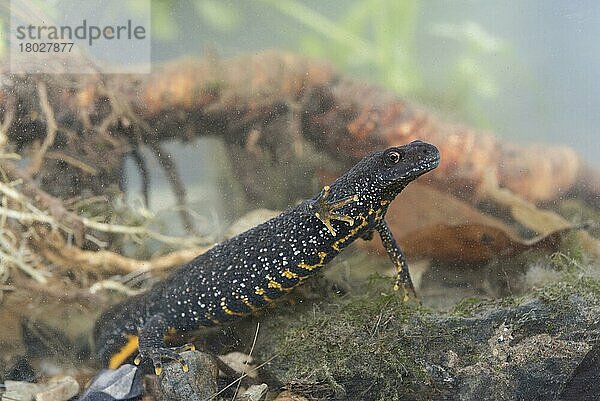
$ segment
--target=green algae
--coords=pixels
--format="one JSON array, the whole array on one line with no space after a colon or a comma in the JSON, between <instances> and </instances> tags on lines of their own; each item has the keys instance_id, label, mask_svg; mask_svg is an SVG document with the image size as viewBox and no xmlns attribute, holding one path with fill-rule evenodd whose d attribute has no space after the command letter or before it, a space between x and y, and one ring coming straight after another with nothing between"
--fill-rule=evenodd
<instances>
[{"instance_id":1,"label":"green algae","mask_svg":"<svg viewBox=\"0 0 600 401\"><path fill-rule=\"evenodd\" d=\"M550 351L563 355L580 355L585 351L580 342L566 341L572 333L583 333L576 341L587 341L587 330L594 314L600 310L600 281L592 277L573 274L576 269L567 269L563 281L555 282L522 295L495 299L465 298L445 314L411 303L404 303L400 295L389 288L389 281L376 277L366 285L342 296L331 295L312 305L297 305L263 322L257 355L263 360L272 359L265 368L286 387L311 399L378 400L409 399L413 400L446 399L457 392L485 388L484 377L495 384L488 390L493 394L534 391L535 385L528 391L529 365L534 370L540 366L563 379L577 361L558 358L560 368L555 370L555 355L532 351L533 346L547 337L564 348ZM498 362L494 344L501 339L501 328L505 325L510 329L517 345L508 345L504 346L523 361L523 367L513 366L506 362ZM544 383L544 392L556 391L554 387Z\"/></svg>"}]
</instances>

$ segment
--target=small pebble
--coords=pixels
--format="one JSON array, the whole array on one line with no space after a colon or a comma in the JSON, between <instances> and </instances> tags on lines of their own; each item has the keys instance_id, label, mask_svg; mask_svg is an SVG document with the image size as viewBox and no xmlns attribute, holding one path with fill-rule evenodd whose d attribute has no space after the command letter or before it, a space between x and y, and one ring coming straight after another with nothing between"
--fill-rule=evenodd
<instances>
[{"instance_id":1,"label":"small pebble","mask_svg":"<svg viewBox=\"0 0 600 401\"><path fill-rule=\"evenodd\" d=\"M77 401L109 401L128 400L137 397L141 394L143 389L142 380L143 376L137 366L126 364L116 369L104 369L95 376L90 385L80 397Z\"/></svg>"},{"instance_id":2,"label":"small pebble","mask_svg":"<svg viewBox=\"0 0 600 401\"><path fill-rule=\"evenodd\" d=\"M218 356L218 358L236 372L240 374L245 374L249 377L254 379L258 377L258 372L254 363L254 358L246 354L239 352L232 352L225 355Z\"/></svg>"},{"instance_id":3,"label":"small pebble","mask_svg":"<svg viewBox=\"0 0 600 401\"><path fill-rule=\"evenodd\" d=\"M77 395L80 388L78 383L72 376L67 376L50 383L43 391L36 394L35 399L37 401L65 401L70 399Z\"/></svg>"},{"instance_id":4,"label":"small pebble","mask_svg":"<svg viewBox=\"0 0 600 401\"><path fill-rule=\"evenodd\" d=\"M18 356L13 360L12 365L6 372L4 376L5 380L10 380L20 382L34 382L36 378L36 371L31 365L26 357L22 356Z\"/></svg>"},{"instance_id":5,"label":"small pebble","mask_svg":"<svg viewBox=\"0 0 600 401\"><path fill-rule=\"evenodd\" d=\"M67 376L59 379L52 380L47 383L35 383L21 382L8 380L5 382L6 390L2 397L2 401L65 401L70 399L77 395L79 391L79 384L72 376Z\"/></svg>"},{"instance_id":6,"label":"small pebble","mask_svg":"<svg viewBox=\"0 0 600 401\"><path fill-rule=\"evenodd\" d=\"M259 401L263 400L266 395L268 391L268 385L263 383L264 384L250 386L246 391L237 397L236 396L236 401Z\"/></svg>"},{"instance_id":7,"label":"small pebble","mask_svg":"<svg viewBox=\"0 0 600 401\"><path fill-rule=\"evenodd\" d=\"M286 390L282 392L276 397L274 401L309 401L305 397L298 395Z\"/></svg>"},{"instance_id":8,"label":"small pebble","mask_svg":"<svg viewBox=\"0 0 600 401\"><path fill-rule=\"evenodd\" d=\"M40 384L10 380L6 380L4 384L5 384L6 390L2 396L2 401L33 401L36 394L44 389L44 386Z\"/></svg>"},{"instance_id":9,"label":"small pebble","mask_svg":"<svg viewBox=\"0 0 600 401\"><path fill-rule=\"evenodd\" d=\"M151 376L148 385L149 391L151 391L157 401L199 401L213 398L217 392L217 381L218 369L214 360L211 356L197 351L189 351L181 353L181 355L187 363L189 368L189 372L184 372L181 365L175 361L170 361L163 366L163 373L159 376Z\"/></svg>"}]
</instances>

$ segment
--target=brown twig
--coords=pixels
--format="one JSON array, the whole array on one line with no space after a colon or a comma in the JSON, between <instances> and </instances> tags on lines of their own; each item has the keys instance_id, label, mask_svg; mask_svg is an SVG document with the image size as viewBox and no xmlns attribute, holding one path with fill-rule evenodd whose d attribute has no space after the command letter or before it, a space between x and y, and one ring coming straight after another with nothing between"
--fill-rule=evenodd
<instances>
[{"instance_id":1,"label":"brown twig","mask_svg":"<svg viewBox=\"0 0 600 401\"><path fill-rule=\"evenodd\" d=\"M186 191L182 181L177 170L177 167L173 161L172 155L163 148L162 148L158 142L150 142L149 145L154 154L159 161L160 165L164 169L176 198L177 205L179 206L179 213L185 229L188 234L193 235L194 233L194 226L190 215L185 208L187 207Z\"/></svg>"},{"instance_id":2,"label":"brown twig","mask_svg":"<svg viewBox=\"0 0 600 401\"><path fill-rule=\"evenodd\" d=\"M46 83L40 80L37 85L40 106L46 118L46 136L38 152L32 155L31 160L25 171L25 175L32 177L38 174L43 162L46 153L54 143L58 127L55 119L54 112L48 98Z\"/></svg>"},{"instance_id":3,"label":"brown twig","mask_svg":"<svg viewBox=\"0 0 600 401\"><path fill-rule=\"evenodd\" d=\"M138 148L132 148L131 154L135 162L139 172L141 176L142 186L142 194L144 201L146 207L149 207L149 195L150 177L146 162L141 152Z\"/></svg>"},{"instance_id":4,"label":"brown twig","mask_svg":"<svg viewBox=\"0 0 600 401\"><path fill-rule=\"evenodd\" d=\"M44 295L53 300L59 303L83 303L93 305L97 308L98 304L102 302L102 298L96 294L91 292L87 289L79 289L60 280L55 279L43 284L30 280L19 280L17 289L23 290L28 294L34 293L38 295Z\"/></svg>"},{"instance_id":5,"label":"brown twig","mask_svg":"<svg viewBox=\"0 0 600 401\"><path fill-rule=\"evenodd\" d=\"M190 248L176 251L148 260L140 260L126 257L117 253L105 250L95 251L85 251L73 246L66 244L62 238L54 237L52 241L52 247L48 246L47 241L38 244L44 256L53 263L61 266L70 268L75 266L95 272L101 272L107 274L122 274L129 273L141 270L163 270L186 263L210 249L210 246Z\"/></svg>"},{"instance_id":6,"label":"brown twig","mask_svg":"<svg viewBox=\"0 0 600 401\"><path fill-rule=\"evenodd\" d=\"M20 181L20 193L31 200L32 204L41 210L45 210L49 214L58 222L73 234L76 244L82 245L85 237L85 227L80 217L64 208L63 202L42 190L31 180L30 176L16 168L13 163L7 160L0 160L0 168L11 181Z\"/></svg>"},{"instance_id":7,"label":"brown twig","mask_svg":"<svg viewBox=\"0 0 600 401\"><path fill-rule=\"evenodd\" d=\"M74 157L67 155L62 152L56 151L46 151L46 158L51 159L57 160L61 160L72 166L77 168L82 171L90 175L94 175L98 174L98 170L95 168Z\"/></svg>"},{"instance_id":8,"label":"brown twig","mask_svg":"<svg viewBox=\"0 0 600 401\"><path fill-rule=\"evenodd\" d=\"M600 175L596 169L582 176L585 164L572 150L561 147L514 146L490 135L472 130L463 126L441 122L431 113L379 88L351 80L321 63L288 53L266 52L249 56L242 56L216 64L214 60L177 60L147 75L114 77L99 75L72 91L63 90L65 82L48 83L48 89L61 90L61 115L73 116L73 126L82 127L83 135L97 134L102 145L131 134L122 130L107 131L120 124L132 128L138 136L136 145L178 138L185 139L208 135L220 136L230 143L244 144L250 131L255 129L266 134L262 145L292 143L299 128L302 140L347 165L371 151L420 139L436 144L443 155L441 165L429 175L432 184L472 202L478 203L477 191L485 171L493 171L500 185L535 203L556 199L571 189L583 185L591 200L598 198ZM27 112L40 108L29 101L33 90L32 80L18 81L18 77L8 76L4 78L19 89L24 118L15 118L10 130L19 146L31 149L32 142L44 134L44 124L32 124ZM0 105L15 95L9 84L0 88ZM281 129L282 117L291 112L293 121L286 131ZM79 187L97 188L95 180L79 180ZM108 172L115 171L115 161L102 166ZM125 140L114 144L116 151L123 151ZM101 128L95 132L84 129L89 125ZM106 110L107 99L112 110ZM89 120L83 110L90 112Z\"/></svg>"},{"instance_id":9,"label":"brown twig","mask_svg":"<svg viewBox=\"0 0 600 401\"><path fill-rule=\"evenodd\" d=\"M121 234L136 236L146 236L166 244L181 246L197 246L200 239L195 237L191 238L174 237L155 232L144 226L128 226L99 222L73 213L65 209L64 204L61 200L50 195L37 187L34 183L7 160L0 160L0 168L11 181L20 181L20 194L28 199L35 208L48 214L25 212L1 208L2 214L14 219L30 222L40 222L57 226L73 235L78 246L82 245L86 235L86 229L96 230L101 232Z\"/></svg>"},{"instance_id":10,"label":"brown twig","mask_svg":"<svg viewBox=\"0 0 600 401\"><path fill-rule=\"evenodd\" d=\"M15 106L13 97L9 97L4 108L4 118L0 126L0 150L4 148L8 140L7 133L13 121L15 113Z\"/></svg>"},{"instance_id":11,"label":"brown twig","mask_svg":"<svg viewBox=\"0 0 600 401\"><path fill-rule=\"evenodd\" d=\"M135 236L146 236L166 244L177 246L193 246L200 242L204 242L204 240L196 237L188 238L169 236L151 230L144 226L128 226L108 223L98 222L88 218L77 216L84 227L107 233L128 235ZM65 231L69 231L67 227L63 226L60 222L55 220L52 216L38 212L24 212L10 209L0 206L0 216L4 216L21 222L26 224L37 223L43 223L48 224L54 227L59 227ZM88 234L85 239L92 239Z\"/></svg>"},{"instance_id":12,"label":"brown twig","mask_svg":"<svg viewBox=\"0 0 600 401\"><path fill-rule=\"evenodd\" d=\"M42 283L42 284L47 282L46 276L40 271L25 261L23 259L20 255L16 254L9 254L0 249L0 259L13 265L16 266L27 274L31 277L37 282Z\"/></svg>"}]
</instances>

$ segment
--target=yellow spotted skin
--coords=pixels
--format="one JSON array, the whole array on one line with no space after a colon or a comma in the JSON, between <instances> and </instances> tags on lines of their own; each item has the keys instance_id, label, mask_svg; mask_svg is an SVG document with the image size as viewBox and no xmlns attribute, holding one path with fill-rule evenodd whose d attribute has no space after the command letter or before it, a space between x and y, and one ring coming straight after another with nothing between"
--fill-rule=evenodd
<instances>
[{"instance_id":1,"label":"yellow spotted skin","mask_svg":"<svg viewBox=\"0 0 600 401\"><path fill-rule=\"evenodd\" d=\"M161 367L160 358L177 358L164 347L164 335L168 328L175 328L180 332L229 322L246 316L266 306L321 270L327 263L358 238L370 239L375 231L379 233L398 272L396 286L409 292L413 291L405 259L385 222L384 217L390 202L414 179L437 166L439 162L439 151L432 145L416 141L409 144L376 152L366 157L317 196L283 212L278 216L214 247L178 269L146 293L131 298L105 312L97 322L94 335L97 356L106 364L124 361L134 348L131 338L139 335L139 347L142 357L151 356L156 369Z\"/></svg>"}]
</instances>

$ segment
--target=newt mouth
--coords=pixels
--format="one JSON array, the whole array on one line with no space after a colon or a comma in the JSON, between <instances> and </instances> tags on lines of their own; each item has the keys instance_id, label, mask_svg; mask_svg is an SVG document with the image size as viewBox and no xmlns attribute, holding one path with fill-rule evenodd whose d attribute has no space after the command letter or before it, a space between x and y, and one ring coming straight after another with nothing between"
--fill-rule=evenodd
<instances>
[{"instance_id":1,"label":"newt mouth","mask_svg":"<svg viewBox=\"0 0 600 401\"><path fill-rule=\"evenodd\" d=\"M429 171L433 170L439 166L440 160L440 156L438 151L438 154L434 157L429 160L424 160L421 164L421 169L424 169L423 173L429 172Z\"/></svg>"}]
</instances>

